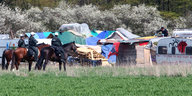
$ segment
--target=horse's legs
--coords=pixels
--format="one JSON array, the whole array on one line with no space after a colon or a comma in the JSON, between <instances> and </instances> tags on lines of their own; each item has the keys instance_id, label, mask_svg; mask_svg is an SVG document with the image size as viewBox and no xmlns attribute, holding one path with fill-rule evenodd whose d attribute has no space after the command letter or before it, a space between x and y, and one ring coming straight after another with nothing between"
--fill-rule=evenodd
<instances>
[{"instance_id":1,"label":"horse's legs","mask_svg":"<svg viewBox=\"0 0 192 96\"><path fill-rule=\"evenodd\" d=\"M7 71L8 69L8 67L10 63L10 61L7 61L6 68Z\"/></svg>"},{"instance_id":2,"label":"horse's legs","mask_svg":"<svg viewBox=\"0 0 192 96\"><path fill-rule=\"evenodd\" d=\"M16 65L12 63L11 66L11 72L14 68L15 66ZM16 63L16 62L15 61L15 63Z\"/></svg>"},{"instance_id":3,"label":"horse's legs","mask_svg":"<svg viewBox=\"0 0 192 96\"><path fill-rule=\"evenodd\" d=\"M18 70L19 69L20 61L19 59L15 64L16 70Z\"/></svg>"},{"instance_id":4,"label":"horse's legs","mask_svg":"<svg viewBox=\"0 0 192 96\"><path fill-rule=\"evenodd\" d=\"M29 65L29 71L31 71L32 61L28 61Z\"/></svg>"},{"instance_id":5,"label":"horse's legs","mask_svg":"<svg viewBox=\"0 0 192 96\"><path fill-rule=\"evenodd\" d=\"M38 67L38 70L40 70L42 66L43 61L44 59L40 57L38 61L35 66L35 71Z\"/></svg>"},{"instance_id":6,"label":"horse's legs","mask_svg":"<svg viewBox=\"0 0 192 96\"><path fill-rule=\"evenodd\" d=\"M61 71L62 62L60 60L59 63L59 70Z\"/></svg>"},{"instance_id":7,"label":"horse's legs","mask_svg":"<svg viewBox=\"0 0 192 96\"><path fill-rule=\"evenodd\" d=\"M63 63L64 71L66 71L66 59Z\"/></svg>"},{"instance_id":8,"label":"horse's legs","mask_svg":"<svg viewBox=\"0 0 192 96\"><path fill-rule=\"evenodd\" d=\"M48 62L48 58L46 58L43 66L43 70L45 71L46 66Z\"/></svg>"}]
</instances>

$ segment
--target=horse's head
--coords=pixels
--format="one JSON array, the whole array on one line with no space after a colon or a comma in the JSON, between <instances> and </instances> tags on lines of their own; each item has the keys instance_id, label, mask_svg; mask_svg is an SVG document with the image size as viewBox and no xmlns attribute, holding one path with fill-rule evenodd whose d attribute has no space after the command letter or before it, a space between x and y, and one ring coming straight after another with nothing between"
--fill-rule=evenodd
<instances>
[{"instance_id":1,"label":"horse's head","mask_svg":"<svg viewBox=\"0 0 192 96\"><path fill-rule=\"evenodd\" d=\"M75 45L75 42L72 42L71 45L71 51L72 49L75 53L78 47Z\"/></svg>"}]
</instances>

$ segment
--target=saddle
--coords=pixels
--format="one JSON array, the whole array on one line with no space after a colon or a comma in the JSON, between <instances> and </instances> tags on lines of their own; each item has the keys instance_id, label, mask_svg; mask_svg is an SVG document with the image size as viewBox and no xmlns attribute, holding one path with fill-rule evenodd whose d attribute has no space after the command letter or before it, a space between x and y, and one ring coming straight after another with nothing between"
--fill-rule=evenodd
<instances>
[{"instance_id":1,"label":"saddle","mask_svg":"<svg viewBox=\"0 0 192 96\"><path fill-rule=\"evenodd\" d=\"M59 48L55 46L51 46L51 48L52 48L56 55L56 56L60 57L61 55L60 51L59 53Z\"/></svg>"},{"instance_id":2,"label":"saddle","mask_svg":"<svg viewBox=\"0 0 192 96\"><path fill-rule=\"evenodd\" d=\"M27 49L27 55L30 56L34 56L35 54L35 52L31 49L29 47L25 48ZM40 50L38 48L38 57L40 54Z\"/></svg>"}]
</instances>

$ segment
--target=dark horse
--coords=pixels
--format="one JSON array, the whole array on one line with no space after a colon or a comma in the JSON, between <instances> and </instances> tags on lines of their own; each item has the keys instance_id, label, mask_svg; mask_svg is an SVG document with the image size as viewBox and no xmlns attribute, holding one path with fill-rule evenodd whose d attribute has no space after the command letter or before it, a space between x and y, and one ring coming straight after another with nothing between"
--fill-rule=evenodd
<instances>
[{"instance_id":1,"label":"dark horse","mask_svg":"<svg viewBox=\"0 0 192 96\"><path fill-rule=\"evenodd\" d=\"M36 65L36 69L37 67L40 71L42 67L42 63L43 64L43 69L44 71L48 62L48 60L53 61L59 62L59 70L61 70L62 61L61 61L60 57L56 55L54 49L50 46L51 47L46 47L41 50L41 55L40 59L39 59L37 64ZM63 63L64 71L66 71L66 63L67 57L73 53L76 53L77 45L76 47L75 42L73 42L66 44L62 45L62 47L64 50L64 61ZM43 63L44 59L45 60L44 65Z\"/></svg>"},{"instance_id":2,"label":"dark horse","mask_svg":"<svg viewBox=\"0 0 192 96\"><path fill-rule=\"evenodd\" d=\"M29 64L29 71L31 71L32 62L34 61L34 57L29 55L27 49L28 48L17 48L13 53L12 61L11 70L14 68L14 64L16 68L17 71L19 68L19 66L22 59L27 60ZM38 44L37 48L39 49L37 50L41 50L42 48L50 46L50 45L42 43L43 44ZM40 57L40 54L38 54L38 57ZM39 51L38 53L40 53Z\"/></svg>"},{"instance_id":3,"label":"dark horse","mask_svg":"<svg viewBox=\"0 0 192 96\"><path fill-rule=\"evenodd\" d=\"M10 62L12 59L12 55L14 51L15 50L10 49L6 49L6 51L5 49L2 55L2 69L3 71L6 67L6 70L8 70L8 65L9 67ZM5 65L5 61L6 59L7 63Z\"/></svg>"}]
</instances>

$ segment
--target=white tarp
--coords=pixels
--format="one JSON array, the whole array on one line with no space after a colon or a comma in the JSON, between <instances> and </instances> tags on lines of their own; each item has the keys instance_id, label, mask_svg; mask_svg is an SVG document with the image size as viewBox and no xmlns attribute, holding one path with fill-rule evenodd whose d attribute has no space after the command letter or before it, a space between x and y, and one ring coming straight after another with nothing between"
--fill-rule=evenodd
<instances>
[{"instance_id":1,"label":"white tarp","mask_svg":"<svg viewBox=\"0 0 192 96\"><path fill-rule=\"evenodd\" d=\"M0 34L0 39L9 39L9 34Z\"/></svg>"},{"instance_id":2,"label":"white tarp","mask_svg":"<svg viewBox=\"0 0 192 96\"><path fill-rule=\"evenodd\" d=\"M178 37L192 37L192 29L177 29L173 31L173 35L171 36Z\"/></svg>"},{"instance_id":3,"label":"white tarp","mask_svg":"<svg viewBox=\"0 0 192 96\"><path fill-rule=\"evenodd\" d=\"M118 31L128 38L128 39L132 39L140 37L140 36L133 34L130 32L129 32L123 28L117 28L116 31Z\"/></svg>"},{"instance_id":4,"label":"white tarp","mask_svg":"<svg viewBox=\"0 0 192 96\"><path fill-rule=\"evenodd\" d=\"M86 37L89 37L91 34L91 32L88 25L85 23L80 24L78 23L73 23L71 24L65 24L61 25L61 28L60 26L59 31L64 32L65 31L72 30L81 34L86 35Z\"/></svg>"}]
</instances>

